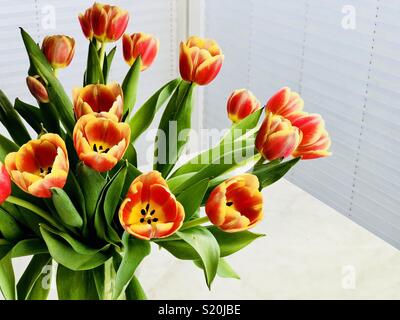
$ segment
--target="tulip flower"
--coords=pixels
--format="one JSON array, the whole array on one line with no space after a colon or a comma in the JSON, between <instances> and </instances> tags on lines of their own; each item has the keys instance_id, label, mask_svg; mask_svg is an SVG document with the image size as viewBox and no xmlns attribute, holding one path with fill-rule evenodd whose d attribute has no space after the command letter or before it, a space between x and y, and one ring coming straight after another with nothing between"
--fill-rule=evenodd
<instances>
[{"instance_id":1,"label":"tulip flower","mask_svg":"<svg viewBox=\"0 0 400 320\"><path fill-rule=\"evenodd\" d=\"M225 232L236 232L245 230L252 227L262 220L263 216L263 198L259 188L259 182L256 176L252 174L243 174L238 176L228 179L215 188L211 193L206 203L205 209L208 217L213 224Z\"/></svg>"},{"instance_id":2,"label":"tulip flower","mask_svg":"<svg viewBox=\"0 0 400 320\"><path fill-rule=\"evenodd\" d=\"M119 84L115 83L105 85L101 84L91 84L81 88L75 88L73 91L73 100L74 110L77 120L84 115L94 113L102 113L106 112L115 115L120 121L123 111L123 91Z\"/></svg>"},{"instance_id":3,"label":"tulip flower","mask_svg":"<svg viewBox=\"0 0 400 320\"><path fill-rule=\"evenodd\" d=\"M5 159L5 166L11 178L16 185L24 191L37 197L46 198L52 197L51 188L63 188L66 182L69 168L69 164L66 146L64 141L56 134L49 133L42 135L38 140L32 140L23 145L18 151L8 154Z\"/></svg>"},{"instance_id":4,"label":"tulip flower","mask_svg":"<svg viewBox=\"0 0 400 320\"><path fill-rule=\"evenodd\" d=\"M129 13L125 10L123 10L116 6L100 4L101 3L94 3L93 6L87 9L84 14L79 14L79 19L83 33L87 39L92 40L94 38L103 43L108 42L114 42L120 39L126 30L129 19Z\"/></svg>"},{"instance_id":5,"label":"tulip flower","mask_svg":"<svg viewBox=\"0 0 400 320\"><path fill-rule=\"evenodd\" d=\"M10 177L5 167L1 161L0 163L0 205L5 202L6 199L10 196L11 192L11 182Z\"/></svg>"},{"instance_id":6,"label":"tulip flower","mask_svg":"<svg viewBox=\"0 0 400 320\"><path fill-rule=\"evenodd\" d=\"M42 103L48 103L49 101L49 97L46 89L42 79L41 80L40 76L36 75L37 76L28 76L26 79L27 84L28 88L32 95L35 99Z\"/></svg>"},{"instance_id":7,"label":"tulip flower","mask_svg":"<svg viewBox=\"0 0 400 320\"><path fill-rule=\"evenodd\" d=\"M142 174L133 181L126 196L119 210L119 219L122 226L127 232L136 237L145 240L149 240L153 238L162 238L170 236L178 230L182 225L185 215L183 206L179 203L169 189L167 184L158 171L153 171L146 174Z\"/></svg>"},{"instance_id":8,"label":"tulip flower","mask_svg":"<svg viewBox=\"0 0 400 320\"><path fill-rule=\"evenodd\" d=\"M291 91L291 88L285 87L280 90L273 96L269 100L266 105L266 111L275 114L280 115L284 117L287 117L292 114L298 112L302 110L304 106L304 102L298 93Z\"/></svg>"},{"instance_id":9,"label":"tulip flower","mask_svg":"<svg viewBox=\"0 0 400 320\"><path fill-rule=\"evenodd\" d=\"M234 123L238 122L259 109L260 109L260 103L254 95L250 91L245 89L235 90L230 96L227 103L227 110L229 119Z\"/></svg>"},{"instance_id":10,"label":"tulip flower","mask_svg":"<svg viewBox=\"0 0 400 320\"><path fill-rule=\"evenodd\" d=\"M265 158L271 161L276 159L289 157L297 147L301 140L301 132L297 127L293 126L289 120L281 116L272 114L270 111L266 117L257 135L255 143L257 149L263 156Z\"/></svg>"},{"instance_id":11,"label":"tulip flower","mask_svg":"<svg viewBox=\"0 0 400 320\"><path fill-rule=\"evenodd\" d=\"M90 114L82 116L78 121L74 129L73 136L74 145L79 158L86 165L99 172L105 172L110 170L121 160L129 145L130 137L130 128L128 124L124 123L119 123L114 115L105 113L100 114Z\"/></svg>"},{"instance_id":12,"label":"tulip flower","mask_svg":"<svg viewBox=\"0 0 400 320\"><path fill-rule=\"evenodd\" d=\"M141 71L145 70L152 64L156 57L158 52L159 46L159 40L151 35L143 33L135 33L131 35L124 34L123 39L123 53L125 61L131 66L136 60L140 55L142 64L141 65Z\"/></svg>"},{"instance_id":13,"label":"tulip flower","mask_svg":"<svg viewBox=\"0 0 400 320\"><path fill-rule=\"evenodd\" d=\"M54 35L45 37L42 44L42 50L47 59L54 69L58 69L67 67L71 62L75 52L75 41L73 38L63 35Z\"/></svg>"},{"instance_id":14,"label":"tulip flower","mask_svg":"<svg viewBox=\"0 0 400 320\"><path fill-rule=\"evenodd\" d=\"M302 133L302 139L298 147L293 153L293 157L300 157L304 160L313 159L330 156L331 154L328 150L331 144L331 141L328 132L326 131L324 122L321 116L317 114L310 114L303 112L292 114L289 118L293 126L297 127Z\"/></svg>"},{"instance_id":15,"label":"tulip flower","mask_svg":"<svg viewBox=\"0 0 400 320\"><path fill-rule=\"evenodd\" d=\"M218 45L214 40L201 38L192 36L186 42L182 42L180 46L180 73L182 78L187 81L195 83L199 85L206 85L215 79L221 69L224 57Z\"/></svg>"}]
</instances>

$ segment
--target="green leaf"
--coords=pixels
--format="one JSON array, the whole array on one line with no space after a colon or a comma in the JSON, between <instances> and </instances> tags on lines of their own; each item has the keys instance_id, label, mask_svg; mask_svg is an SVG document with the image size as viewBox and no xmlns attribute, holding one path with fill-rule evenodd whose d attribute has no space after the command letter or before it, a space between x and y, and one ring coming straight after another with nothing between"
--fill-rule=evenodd
<instances>
[{"instance_id":1,"label":"green leaf","mask_svg":"<svg viewBox=\"0 0 400 320\"><path fill-rule=\"evenodd\" d=\"M219 264L217 272L217 275L223 278L227 278L240 279L240 277L233 269L224 258L220 258Z\"/></svg>"},{"instance_id":2,"label":"green leaf","mask_svg":"<svg viewBox=\"0 0 400 320\"><path fill-rule=\"evenodd\" d=\"M54 104L50 103L52 102L47 103L43 103L39 102L41 117L43 120L43 125L47 132L53 133L60 134L61 132L58 114Z\"/></svg>"},{"instance_id":3,"label":"green leaf","mask_svg":"<svg viewBox=\"0 0 400 320\"><path fill-rule=\"evenodd\" d=\"M179 168L170 177L176 177L183 174L191 172L197 172L215 160L224 159L222 156L229 156L237 149L246 149L249 145L250 138L246 135L248 131L256 128L262 113L264 109L260 109L232 126L225 136L221 140L218 145L197 155ZM242 146L242 142L247 142L246 146Z\"/></svg>"},{"instance_id":4,"label":"green leaf","mask_svg":"<svg viewBox=\"0 0 400 320\"><path fill-rule=\"evenodd\" d=\"M204 271L208 287L210 288L211 284L215 277L217 272L220 255L220 251L218 243L214 237L206 228L202 227L195 227L189 229L177 232L177 236L179 237L191 246L197 253L204 267Z\"/></svg>"},{"instance_id":5,"label":"green leaf","mask_svg":"<svg viewBox=\"0 0 400 320\"><path fill-rule=\"evenodd\" d=\"M52 272L52 261L51 259L46 267L45 265L43 272L42 272L32 288L27 299L28 300L46 300L48 297L51 288Z\"/></svg>"},{"instance_id":6,"label":"green leaf","mask_svg":"<svg viewBox=\"0 0 400 320\"><path fill-rule=\"evenodd\" d=\"M39 254L33 256L28 266L18 282L17 287L17 292L18 300L26 300L29 298L34 299L39 296L46 295L48 294L50 288L43 288L42 283L43 278L41 277L45 272L44 268L49 265L52 259L49 254ZM36 286L34 294L32 291L35 286L37 282L40 286ZM40 288L44 291L41 295L39 288Z\"/></svg>"},{"instance_id":7,"label":"green leaf","mask_svg":"<svg viewBox=\"0 0 400 320\"><path fill-rule=\"evenodd\" d=\"M124 115L127 111L128 114L132 111L136 102L137 91L140 74L141 64L141 60L140 55L134 63L130 68L122 84L122 88L124 96ZM129 119L129 115L127 118Z\"/></svg>"},{"instance_id":8,"label":"green leaf","mask_svg":"<svg viewBox=\"0 0 400 320\"><path fill-rule=\"evenodd\" d=\"M150 254L151 247L149 241L141 240L131 236L125 232L122 239L124 246L125 251L120 265L117 272L113 294L113 299L117 299L125 289L128 284L131 280L137 267L146 256Z\"/></svg>"},{"instance_id":9,"label":"green leaf","mask_svg":"<svg viewBox=\"0 0 400 320\"><path fill-rule=\"evenodd\" d=\"M134 275L128 285L125 291L126 299L127 300L147 300L147 297L139 281L135 275Z\"/></svg>"},{"instance_id":10,"label":"green leaf","mask_svg":"<svg viewBox=\"0 0 400 320\"><path fill-rule=\"evenodd\" d=\"M69 98L64 89L59 81L49 69L42 63L40 58L31 54L31 60L37 70L39 74L42 78L47 84L46 88L51 102L53 105L57 106L57 112L60 119L65 129L69 135L72 135L73 129L75 124L75 120L73 112L73 107L71 102Z\"/></svg>"},{"instance_id":11,"label":"green leaf","mask_svg":"<svg viewBox=\"0 0 400 320\"><path fill-rule=\"evenodd\" d=\"M145 102L136 112L130 121L131 133L131 143L134 143L143 132L149 127L153 120L157 112L160 108L176 89L182 80L176 79L169 82L162 87Z\"/></svg>"},{"instance_id":12,"label":"green leaf","mask_svg":"<svg viewBox=\"0 0 400 320\"><path fill-rule=\"evenodd\" d=\"M5 210L1 207L0 208L0 232L4 237L5 239L10 240L17 240L23 237L23 233L24 234L16 220Z\"/></svg>"},{"instance_id":13,"label":"green leaf","mask_svg":"<svg viewBox=\"0 0 400 320\"><path fill-rule=\"evenodd\" d=\"M0 161L4 163L4 160L7 154L13 152L18 151L19 148L17 144L0 134Z\"/></svg>"},{"instance_id":14,"label":"green leaf","mask_svg":"<svg viewBox=\"0 0 400 320\"><path fill-rule=\"evenodd\" d=\"M7 254L7 255L1 258L0 259L0 290L3 296L6 300L15 300L16 298L15 281L15 277L13 268L11 260L11 254Z\"/></svg>"},{"instance_id":15,"label":"green leaf","mask_svg":"<svg viewBox=\"0 0 400 320\"><path fill-rule=\"evenodd\" d=\"M52 195L52 199L54 206L61 221L68 226L79 228L83 226L83 221L71 200L67 194L63 189L57 188L51 188Z\"/></svg>"},{"instance_id":16,"label":"green leaf","mask_svg":"<svg viewBox=\"0 0 400 320\"><path fill-rule=\"evenodd\" d=\"M124 186L121 193L124 198L129 188L131 184L135 178L142 174L136 167L129 163L128 164L128 169L125 181Z\"/></svg>"},{"instance_id":17,"label":"green leaf","mask_svg":"<svg viewBox=\"0 0 400 320\"><path fill-rule=\"evenodd\" d=\"M90 41L89 46L87 63L86 76L86 81L85 85L92 84L103 84L104 82L103 74L102 69L100 64L100 60L94 43Z\"/></svg>"},{"instance_id":18,"label":"green leaf","mask_svg":"<svg viewBox=\"0 0 400 320\"><path fill-rule=\"evenodd\" d=\"M137 153L135 148L133 144L131 143L130 143L124 156L124 160L125 159L134 166L137 166Z\"/></svg>"},{"instance_id":19,"label":"green leaf","mask_svg":"<svg viewBox=\"0 0 400 320\"><path fill-rule=\"evenodd\" d=\"M204 179L209 179L211 180L229 171L234 169L247 163L255 157L254 146L250 146L240 150L235 150L227 156L232 161L228 161L228 163L224 163L225 155L223 155L212 163L205 166L194 175L189 178L181 184L170 190L175 194L177 194L188 188L190 186ZM239 162L237 159L239 155L235 153L241 153L241 156L239 158ZM242 152L245 152L246 156L243 156Z\"/></svg>"},{"instance_id":20,"label":"green leaf","mask_svg":"<svg viewBox=\"0 0 400 320\"><path fill-rule=\"evenodd\" d=\"M60 264L70 269L75 271L88 270L95 268L102 264L109 258L106 254L99 251L93 254L82 254L75 251L71 246L64 238L57 234L49 230L49 228L44 225L41 225L40 228L43 238L46 243L50 253L54 260Z\"/></svg>"},{"instance_id":21,"label":"green leaf","mask_svg":"<svg viewBox=\"0 0 400 320\"><path fill-rule=\"evenodd\" d=\"M204 179L193 185L184 190L176 199L181 203L185 210L185 221L188 221L193 215L197 211L201 204L204 196L207 190L209 182L209 179Z\"/></svg>"},{"instance_id":22,"label":"green leaf","mask_svg":"<svg viewBox=\"0 0 400 320\"><path fill-rule=\"evenodd\" d=\"M65 186L64 187L65 192L69 195L70 199L73 201L74 205L82 215L83 224L83 228L85 229L87 222L86 210L85 203L85 198L84 198L82 190L72 170L70 170L68 176L67 182Z\"/></svg>"},{"instance_id":23,"label":"green leaf","mask_svg":"<svg viewBox=\"0 0 400 320\"><path fill-rule=\"evenodd\" d=\"M91 220L94 216L97 203L103 188L107 182L99 172L95 171L82 163L79 163L77 171L78 179L80 182L82 190L85 200L86 212L88 216L88 220Z\"/></svg>"},{"instance_id":24,"label":"green leaf","mask_svg":"<svg viewBox=\"0 0 400 320\"><path fill-rule=\"evenodd\" d=\"M12 258L16 258L24 256L28 256L38 254L45 253L49 253L48 249L46 245L42 239L25 239L27 240L22 240L13 246L11 253Z\"/></svg>"},{"instance_id":25,"label":"green leaf","mask_svg":"<svg viewBox=\"0 0 400 320\"><path fill-rule=\"evenodd\" d=\"M253 233L249 231L246 231L231 233L224 232L216 227L212 226L207 229L213 234L219 245L220 249L221 257L224 257L232 254L242 249L251 243L256 239L266 235Z\"/></svg>"},{"instance_id":26,"label":"green leaf","mask_svg":"<svg viewBox=\"0 0 400 320\"><path fill-rule=\"evenodd\" d=\"M40 109L36 107L26 103L17 98L16 99L14 103L14 108L20 115L31 127L35 132L39 134L41 132L42 128L41 123L43 123L41 111Z\"/></svg>"},{"instance_id":27,"label":"green leaf","mask_svg":"<svg viewBox=\"0 0 400 320\"><path fill-rule=\"evenodd\" d=\"M181 154L189 138L189 131L191 127L191 115L193 103L193 93L195 86L193 83L182 81L171 98L164 112L159 125L159 132L165 133L165 139L157 139L155 150L155 156L156 160L154 165L154 169L161 172L165 178L173 168L178 158ZM170 126L176 125L176 129Z\"/></svg>"},{"instance_id":28,"label":"green leaf","mask_svg":"<svg viewBox=\"0 0 400 320\"><path fill-rule=\"evenodd\" d=\"M116 51L116 45L104 58L103 71L103 75L104 83L107 83L107 81L110 70L111 65Z\"/></svg>"},{"instance_id":29,"label":"green leaf","mask_svg":"<svg viewBox=\"0 0 400 320\"><path fill-rule=\"evenodd\" d=\"M192 177L197 173L195 172L190 172L171 178L168 179L167 182L168 185L171 190L176 190L182 184L187 180Z\"/></svg>"},{"instance_id":30,"label":"green leaf","mask_svg":"<svg viewBox=\"0 0 400 320\"><path fill-rule=\"evenodd\" d=\"M13 107L11 103L6 96L2 90L0 90L0 120L12 138L18 145L22 145L31 139L29 134L27 130L21 120L18 114Z\"/></svg>"},{"instance_id":31,"label":"green leaf","mask_svg":"<svg viewBox=\"0 0 400 320\"><path fill-rule=\"evenodd\" d=\"M62 265L58 265L56 278L57 284L57 288L58 298L61 300L98 300L99 298L97 291L96 284L92 270L78 271L71 270L66 267Z\"/></svg>"},{"instance_id":32,"label":"green leaf","mask_svg":"<svg viewBox=\"0 0 400 320\"><path fill-rule=\"evenodd\" d=\"M251 173L257 176L260 183L260 190L274 183L284 176L293 166L299 162L301 158L295 158L286 162L278 163L280 162L269 163L262 165L256 166Z\"/></svg>"},{"instance_id":33,"label":"green leaf","mask_svg":"<svg viewBox=\"0 0 400 320\"><path fill-rule=\"evenodd\" d=\"M103 205L106 221L110 225L115 215L116 210L121 200L121 193L123 188L127 173L128 169L127 168L127 164L125 164L113 179L108 188L106 192L104 202L104 207Z\"/></svg>"},{"instance_id":34,"label":"green leaf","mask_svg":"<svg viewBox=\"0 0 400 320\"><path fill-rule=\"evenodd\" d=\"M108 260L105 264L101 265L96 268L92 269L93 277L95 284L98 296L100 300L103 300L104 299L105 289L105 265L111 261L112 260Z\"/></svg>"}]
</instances>

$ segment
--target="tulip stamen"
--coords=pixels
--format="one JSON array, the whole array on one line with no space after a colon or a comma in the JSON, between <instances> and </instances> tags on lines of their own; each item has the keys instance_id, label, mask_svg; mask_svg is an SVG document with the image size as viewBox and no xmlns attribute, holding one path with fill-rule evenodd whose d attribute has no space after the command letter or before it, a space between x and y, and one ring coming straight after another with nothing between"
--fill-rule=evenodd
<instances>
[{"instance_id":1,"label":"tulip stamen","mask_svg":"<svg viewBox=\"0 0 400 320\"><path fill-rule=\"evenodd\" d=\"M152 216L156 213L155 209L154 209L150 211L150 205L148 202L145 208L142 208L140 212L143 217L140 219L140 223L146 223L151 224L152 222L156 222L160 219L156 218L152 218Z\"/></svg>"},{"instance_id":2,"label":"tulip stamen","mask_svg":"<svg viewBox=\"0 0 400 320\"><path fill-rule=\"evenodd\" d=\"M225 204L229 207L233 205L233 203L234 202L230 201Z\"/></svg>"},{"instance_id":3,"label":"tulip stamen","mask_svg":"<svg viewBox=\"0 0 400 320\"><path fill-rule=\"evenodd\" d=\"M39 168L40 174L38 174L42 177L45 177L46 175L51 173L52 172L52 168L51 166L46 169L42 168Z\"/></svg>"}]
</instances>

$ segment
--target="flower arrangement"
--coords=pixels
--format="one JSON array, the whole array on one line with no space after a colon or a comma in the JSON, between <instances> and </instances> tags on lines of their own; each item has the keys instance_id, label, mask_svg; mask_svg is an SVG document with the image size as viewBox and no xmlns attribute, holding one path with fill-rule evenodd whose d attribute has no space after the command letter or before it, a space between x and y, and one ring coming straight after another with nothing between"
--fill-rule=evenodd
<instances>
[{"instance_id":1,"label":"flower arrangement","mask_svg":"<svg viewBox=\"0 0 400 320\"><path fill-rule=\"evenodd\" d=\"M115 6L96 3L79 16L83 33L89 41L88 58L82 86L75 88L70 99L57 77L58 70L67 67L74 57L75 40L65 35L46 36L40 48L24 29L20 30L30 63L26 81L29 90L38 103L34 106L17 99L13 105L0 90L0 120L13 140L0 136L0 289L5 299L46 299L50 288L43 285L46 275L43 270L55 261L57 265L57 291L60 299L145 299L146 295L135 272L142 260L151 253L151 241L178 259L190 260L203 271L209 288L216 276L238 277L224 258L242 249L261 236L248 230L261 221L264 215L262 190L284 176L298 161L329 156L330 139L321 116L303 111L304 103L300 95L285 87L271 97L264 108L250 91L243 89L234 91L227 101L227 111L233 125L217 145L180 164L189 136L195 87L210 84L217 76L223 64L224 57L220 48L214 40L191 37L180 45L179 65L181 78L170 81L153 94L141 107L135 108L136 97L140 73L149 68L157 56L160 41L147 33L125 34L130 14ZM166 103L155 142L153 171L140 172L134 143L152 125L156 114ZM107 52L106 45L122 38L124 60L130 66L121 85L107 80L116 48ZM32 256L29 264L17 284L13 273L12 258ZM32 139L21 118L39 135ZM177 134L172 133L171 122L175 125Z\"/></svg>"}]
</instances>

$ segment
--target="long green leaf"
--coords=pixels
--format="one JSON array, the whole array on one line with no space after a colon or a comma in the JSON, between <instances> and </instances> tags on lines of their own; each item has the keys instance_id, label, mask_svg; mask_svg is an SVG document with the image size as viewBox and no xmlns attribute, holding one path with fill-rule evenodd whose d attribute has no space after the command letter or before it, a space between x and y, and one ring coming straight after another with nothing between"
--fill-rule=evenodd
<instances>
[{"instance_id":1,"label":"long green leaf","mask_svg":"<svg viewBox=\"0 0 400 320\"><path fill-rule=\"evenodd\" d=\"M214 237L206 228L202 227L195 227L186 230L177 232L178 237L179 237L191 246L197 253L204 267L204 271L208 287L210 287L212 282L216 275L218 267L220 255L220 251L218 243Z\"/></svg>"},{"instance_id":2,"label":"long green leaf","mask_svg":"<svg viewBox=\"0 0 400 320\"><path fill-rule=\"evenodd\" d=\"M197 211L201 204L208 187L209 179L204 179L193 185L182 192L176 199L181 203L185 210L185 221L188 221Z\"/></svg>"},{"instance_id":3,"label":"long green leaf","mask_svg":"<svg viewBox=\"0 0 400 320\"><path fill-rule=\"evenodd\" d=\"M125 251L123 256L122 261L118 269L116 277L114 290L113 295L113 299L117 299L125 289L131 280L137 267L146 256L150 254L150 249L151 249L149 241L141 240L131 236L125 232L122 239L124 246Z\"/></svg>"},{"instance_id":4,"label":"long green leaf","mask_svg":"<svg viewBox=\"0 0 400 320\"><path fill-rule=\"evenodd\" d=\"M6 156L8 153L18 151L18 145L17 145L12 141L0 134L0 161L4 163L4 160Z\"/></svg>"},{"instance_id":5,"label":"long green leaf","mask_svg":"<svg viewBox=\"0 0 400 320\"><path fill-rule=\"evenodd\" d=\"M240 279L240 277L233 269L224 258L220 258L218 266L217 274L219 277L226 278ZM198 261L194 261L194 264L199 267L199 268L204 269L202 262L197 260Z\"/></svg>"},{"instance_id":6,"label":"long green leaf","mask_svg":"<svg viewBox=\"0 0 400 320\"><path fill-rule=\"evenodd\" d=\"M228 233L222 231L216 227L212 226L207 229L213 234L219 245L220 249L221 257L224 257L232 254L242 249L247 246L251 243L258 238L266 236L266 235L253 233L249 231L245 231L233 233Z\"/></svg>"},{"instance_id":7,"label":"long green leaf","mask_svg":"<svg viewBox=\"0 0 400 320\"><path fill-rule=\"evenodd\" d=\"M121 195L124 184L126 177L128 169L126 163L116 175L106 192L104 202L104 207L103 205L106 221L109 225L111 223L114 217L116 210L121 199Z\"/></svg>"},{"instance_id":8,"label":"long green leaf","mask_svg":"<svg viewBox=\"0 0 400 320\"><path fill-rule=\"evenodd\" d=\"M92 270L77 271L68 269L68 268L62 265L58 265L56 281L57 281L57 288L58 298L61 300L98 300L99 298L97 291L96 285Z\"/></svg>"},{"instance_id":9,"label":"long green leaf","mask_svg":"<svg viewBox=\"0 0 400 320\"><path fill-rule=\"evenodd\" d=\"M63 189L57 188L51 188L52 196L52 200L55 208L60 219L65 225L73 227L79 228L83 226L83 220L71 200L67 194Z\"/></svg>"},{"instance_id":10,"label":"long green leaf","mask_svg":"<svg viewBox=\"0 0 400 320\"><path fill-rule=\"evenodd\" d=\"M25 300L29 298L34 299L39 295L46 294L50 288L43 288L42 283L40 283L42 279L41 275L48 270L44 270L45 266L48 266L51 261L51 256L48 254L39 254L33 256L29 264L18 282L17 287L17 292L18 300ZM31 295L32 290L37 282L41 285L35 288L35 293ZM40 294L39 290L40 286L44 292Z\"/></svg>"},{"instance_id":11,"label":"long green leaf","mask_svg":"<svg viewBox=\"0 0 400 320\"><path fill-rule=\"evenodd\" d=\"M104 263L109 257L105 254L99 251L99 252L92 254L81 254L77 252L72 248L70 244L57 234L52 232L42 225L40 228L43 238L46 243L50 253L54 260L66 267L70 269L75 271L88 270L95 268Z\"/></svg>"},{"instance_id":12,"label":"long green leaf","mask_svg":"<svg viewBox=\"0 0 400 320\"><path fill-rule=\"evenodd\" d=\"M41 111L40 109L36 107L26 103L17 98L15 99L14 106L15 110L19 113L22 118L28 123L35 132L39 134L42 130L42 126L41 123L43 123Z\"/></svg>"},{"instance_id":13,"label":"long green leaf","mask_svg":"<svg viewBox=\"0 0 400 320\"><path fill-rule=\"evenodd\" d=\"M86 81L85 85L92 84L102 84L104 83L104 79L101 65L100 64L100 60L94 43L90 41L89 46L87 63L86 76Z\"/></svg>"},{"instance_id":14,"label":"long green leaf","mask_svg":"<svg viewBox=\"0 0 400 320\"><path fill-rule=\"evenodd\" d=\"M107 83L107 81L110 71L111 66L116 50L116 45L104 58L103 71L103 75L104 83Z\"/></svg>"},{"instance_id":15,"label":"long green leaf","mask_svg":"<svg viewBox=\"0 0 400 320\"><path fill-rule=\"evenodd\" d=\"M1 122L7 130L10 135L17 144L21 145L25 143L31 139L29 134L16 111L13 107L11 103L2 90L0 90L0 120Z\"/></svg>"},{"instance_id":16,"label":"long green leaf","mask_svg":"<svg viewBox=\"0 0 400 320\"><path fill-rule=\"evenodd\" d=\"M149 127L153 120L157 112L165 102L172 94L176 89L182 80L176 79L169 82L162 87L147 100L136 112L130 121L131 133L131 141L133 144L144 131Z\"/></svg>"},{"instance_id":17,"label":"long green leaf","mask_svg":"<svg viewBox=\"0 0 400 320\"><path fill-rule=\"evenodd\" d=\"M278 163L280 162L269 163L257 166L250 172L255 175L256 175L260 183L260 190L274 183L280 179L295 165L299 162L301 158L295 158L286 162Z\"/></svg>"},{"instance_id":18,"label":"long green leaf","mask_svg":"<svg viewBox=\"0 0 400 320\"><path fill-rule=\"evenodd\" d=\"M43 125L47 132L59 134L61 133L61 130L58 115L56 108L54 104L50 102L48 103L43 103L39 102L41 117L43 120Z\"/></svg>"},{"instance_id":19,"label":"long green leaf","mask_svg":"<svg viewBox=\"0 0 400 320\"><path fill-rule=\"evenodd\" d=\"M74 205L78 210L81 214L83 222L83 229L85 229L87 222L86 208L85 203L85 199L81 188L73 172L70 170L67 181L66 185L64 187L65 192L68 194Z\"/></svg>"},{"instance_id":20,"label":"long green leaf","mask_svg":"<svg viewBox=\"0 0 400 320\"><path fill-rule=\"evenodd\" d=\"M124 114L127 113L129 114L134 108L136 102L137 92L141 68L141 57L139 56L134 63L130 68L122 83L122 88L124 96ZM129 119L129 115L127 118Z\"/></svg>"},{"instance_id":21,"label":"long green leaf","mask_svg":"<svg viewBox=\"0 0 400 320\"><path fill-rule=\"evenodd\" d=\"M3 296L6 300L16 300L15 277L14 272L11 260L11 254L8 254L2 258L0 258L0 290Z\"/></svg>"},{"instance_id":22,"label":"long green leaf","mask_svg":"<svg viewBox=\"0 0 400 320\"><path fill-rule=\"evenodd\" d=\"M191 127L191 116L193 104L193 98L192 100L195 84L182 81L171 98L162 116L159 126L159 133L165 134L165 140L159 137L156 142L155 153L156 160L154 165L154 169L160 171L165 178L173 168L178 158L181 154L189 138L189 131Z\"/></svg>"},{"instance_id":23,"label":"long green leaf","mask_svg":"<svg viewBox=\"0 0 400 320\"><path fill-rule=\"evenodd\" d=\"M127 300L147 300L147 296L146 296L145 292L136 276L134 275L128 285L125 291L126 299Z\"/></svg>"},{"instance_id":24,"label":"long green leaf","mask_svg":"<svg viewBox=\"0 0 400 320\"><path fill-rule=\"evenodd\" d=\"M52 261L51 258L47 266L45 266L36 282L34 284L27 298L27 300L46 300L48 297L51 288L52 272Z\"/></svg>"},{"instance_id":25,"label":"long green leaf","mask_svg":"<svg viewBox=\"0 0 400 320\"><path fill-rule=\"evenodd\" d=\"M5 239L10 240L14 240L14 241L22 238L24 233L23 232L23 231L16 220L5 210L1 207L0 208L0 232L4 237Z\"/></svg>"}]
</instances>

